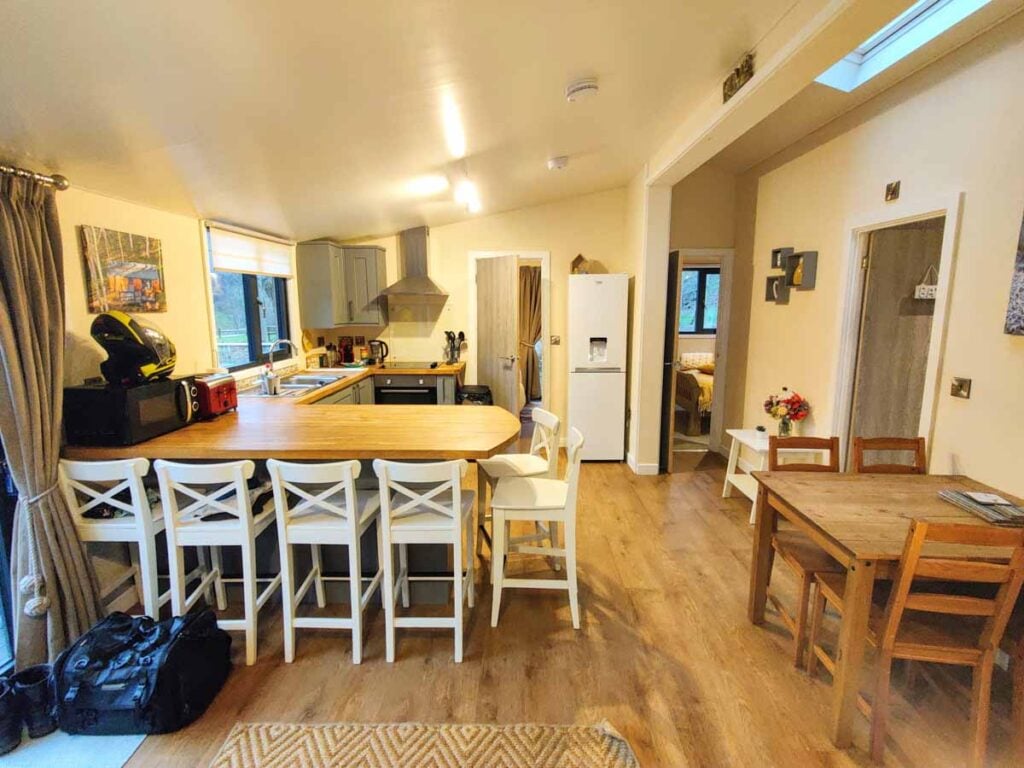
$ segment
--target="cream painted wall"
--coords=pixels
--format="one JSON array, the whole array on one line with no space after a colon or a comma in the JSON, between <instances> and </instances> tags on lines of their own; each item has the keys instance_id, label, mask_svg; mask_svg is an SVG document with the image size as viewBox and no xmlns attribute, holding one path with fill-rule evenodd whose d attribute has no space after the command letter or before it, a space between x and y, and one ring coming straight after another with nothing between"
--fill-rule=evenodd
<instances>
[{"instance_id":1,"label":"cream painted wall","mask_svg":"<svg viewBox=\"0 0 1024 768\"><path fill-rule=\"evenodd\" d=\"M176 373L189 373L209 369L213 363L207 306L206 271L204 266L199 221L195 218L171 213L72 187L58 195L57 202L63 242L67 304L67 327L65 384L80 383L85 377L99 375L99 363L107 356L91 338L89 331L94 315L87 314L83 264L78 228L82 225L93 225L158 238L162 243L168 312L150 313L145 316L163 330L176 345L178 360Z\"/></svg>"},{"instance_id":2,"label":"cream painted wall","mask_svg":"<svg viewBox=\"0 0 1024 768\"><path fill-rule=\"evenodd\" d=\"M475 217L462 222L430 228L429 269L431 277L450 294L443 307L390 303L388 327L360 329L387 341L393 358L401 360L439 360L443 354L445 330L469 332L468 304L469 292L468 252L472 251L548 251L551 256L551 313L549 334L561 336L564 344L552 347L545 369L551 373L552 410L562 418L567 415L566 294L570 263L580 252L601 271L632 273L632 261L626 256L625 233L626 189L614 189L515 211ZM359 241L384 246L389 283L398 277L396 236ZM468 362L467 382L475 382L473 339L468 337L462 358Z\"/></svg>"},{"instance_id":3,"label":"cream painted wall","mask_svg":"<svg viewBox=\"0 0 1024 768\"><path fill-rule=\"evenodd\" d=\"M730 248L734 245L735 175L710 164L706 164L672 187L670 235L670 250L689 248Z\"/></svg>"},{"instance_id":4,"label":"cream painted wall","mask_svg":"<svg viewBox=\"0 0 1024 768\"><path fill-rule=\"evenodd\" d=\"M760 409L764 396L786 384L810 398L814 409L806 433L834 434L835 353L840 314L841 266L848 250L850 225L864 212L879 209L886 181L902 180L901 206L964 192L964 206L934 432L931 472L962 472L1018 495L1024 495L1019 456L1024 455L1024 338L1002 334L1015 250L1024 206L1024 60L1024 17L1020 15L793 148L760 178L757 195L749 340L743 418L744 427L770 422ZM770 248L781 245L819 250L818 283L815 291L794 294L786 307L763 302L761 287L768 273ZM954 399L948 395L948 382L953 375L969 376L975 381L971 400ZM893 378L898 383L898 361L894 361Z\"/></svg>"}]
</instances>

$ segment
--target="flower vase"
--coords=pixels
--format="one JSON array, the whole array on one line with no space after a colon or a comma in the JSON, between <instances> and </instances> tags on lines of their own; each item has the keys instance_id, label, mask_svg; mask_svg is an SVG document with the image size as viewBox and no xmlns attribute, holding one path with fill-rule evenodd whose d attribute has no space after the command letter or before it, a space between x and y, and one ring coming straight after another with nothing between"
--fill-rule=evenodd
<instances>
[{"instance_id":1,"label":"flower vase","mask_svg":"<svg viewBox=\"0 0 1024 768\"><path fill-rule=\"evenodd\" d=\"M778 429L778 436L784 438L792 436L793 432L793 425L791 419L784 417L779 420Z\"/></svg>"}]
</instances>

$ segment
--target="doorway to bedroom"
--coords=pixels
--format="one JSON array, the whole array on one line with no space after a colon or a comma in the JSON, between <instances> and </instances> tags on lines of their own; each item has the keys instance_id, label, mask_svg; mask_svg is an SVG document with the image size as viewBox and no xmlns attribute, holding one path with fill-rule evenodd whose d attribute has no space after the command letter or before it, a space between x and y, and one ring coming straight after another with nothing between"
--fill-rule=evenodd
<instances>
[{"instance_id":1,"label":"doorway to bedroom","mask_svg":"<svg viewBox=\"0 0 1024 768\"><path fill-rule=\"evenodd\" d=\"M660 455L660 471L671 472L696 468L709 451L717 451L720 445L724 404L725 363L728 338L729 301L733 249L681 249L670 254L667 280L665 346L663 359L662 440Z\"/></svg>"}]
</instances>

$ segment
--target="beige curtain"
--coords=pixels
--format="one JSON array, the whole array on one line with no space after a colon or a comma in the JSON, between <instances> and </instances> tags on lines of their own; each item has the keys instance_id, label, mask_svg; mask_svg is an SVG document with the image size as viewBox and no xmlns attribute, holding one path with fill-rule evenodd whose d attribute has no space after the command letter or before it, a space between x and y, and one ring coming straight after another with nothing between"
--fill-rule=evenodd
<instances>
[{"instance_id":1,"label":"beige curtain","mask_svg":"<svg viewBox=\"0 0 1024 768\"><path fill-rule=\"evenodd\" d=\"M11 565L16 664L20 668L52 659L100 617L96 580L57 485L61 430L64 329L63 257L54 190L30 179L1 175L0 184L0 437L20 497L15 514Z\"/></svg>"},{"instance_id":2,"label":"beige curtain","mask_svg":"<svg viewBox=\"0 0 1024 768\"><path fill-rule=\"evenodd\" d=\"M541 267L521 266L519 270L519 321L520 367L524 391L528 401L541 399L540 371L535 346L541 335L542 314L541 303Z\"/></svg>"}]
</instances>

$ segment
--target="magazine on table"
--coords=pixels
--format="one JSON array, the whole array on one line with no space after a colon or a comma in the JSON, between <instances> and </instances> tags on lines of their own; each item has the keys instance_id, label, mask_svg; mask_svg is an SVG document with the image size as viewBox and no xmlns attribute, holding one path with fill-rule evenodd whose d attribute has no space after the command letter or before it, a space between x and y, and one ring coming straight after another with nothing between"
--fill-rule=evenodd
<instances>
[{"instance_id":1,"label":"magazine on table","mask_svg":"<svg viewBox=\"0 0 1024 768\"><path fill-rule=\"evenodd\" d=\"M947 490L943 490L938 492L941 498L995 525L1011 527L1024 527L1024 509L1014 504L995 493L979 492L966 492Z\"/></svg>"}]
</instances>

